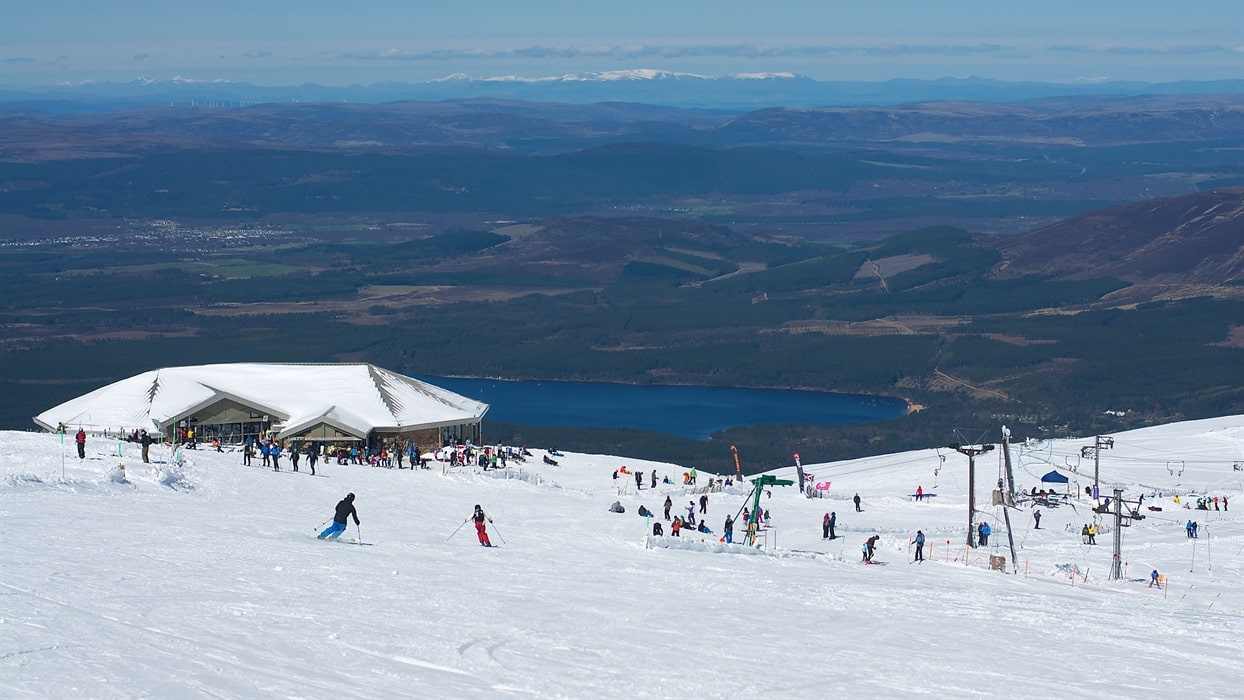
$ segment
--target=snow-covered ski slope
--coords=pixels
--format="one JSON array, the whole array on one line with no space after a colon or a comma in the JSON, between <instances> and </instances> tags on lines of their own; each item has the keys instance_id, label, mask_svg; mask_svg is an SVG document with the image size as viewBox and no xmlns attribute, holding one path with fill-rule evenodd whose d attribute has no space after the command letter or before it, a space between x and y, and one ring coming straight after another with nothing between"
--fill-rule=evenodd
<instances>
[{"instance_id":1,"label":"snow-covered ski slope","mask_svg":"<svg viewBox=\"0 0 1244 700\"><path fill-rule=\"evenodd\" d=\"M667 493L679 514L696 495L680 484L683 467L610 456L565 454L557 467L542 464L543 449L508 473L465 468L418 471L321 464L318 477L242 466L239 454L187 450L185 466L175 467L166 448L153 448L154 465L141 465L136 447L93 437L81 463L69 446L50 434L0 432L0 696L7 698L778 698L1015 697L1244 698L1244 470L1244 415L1114 434L1114 448L1100 452L1104 494L1119 484L1130 499L1145 493L1145 518L1123 531L1126 581L1110 581L1110 520L1094 546L1083 545L1078 530L1093 519L1085 498L1042 511L1041 530L1033 529L1030 509L1011 511L1020 573L988 571L989 554L1008 554L1006 526L988 497L1000 474L1000 450L976 458L979 515L994 527L990 548L966 551L967 458L946 448L805 467L817 482L832 482L826 499L807 499L792 487L776 487L761 501L772 517L763 551L693 533L649 540L639 504L660 513ZM1092 461L1078 456L1093 436L1013 448L1018 484L1026 490L1056 466L1082 488L1091 480ZM346 492L355 492L362 525L345 533L376 545L363 547L317 541L314 536ZM714 531L743 505L746 488L709 495L708 520ZM447 540L478 502L489 512L495 549L481 548L469 523ZM635 493L633 477L611 478L622 465L673 477L679 484ZM1227 496L1227 512L1185 510L1172 501L1174 494ZM909 539L919 527L933 545L925 564L910 564ZM878 567L860 565L860 544L879 533ZM822 515L837 512L839 540L821 540ZM1145 581L1154 567L1170 578L1166 591L1148 587ZM907 497L919 486L937 496L921 504ZM1200 538L1186 537L1186 520L1198 520ZM849 499L859 492L864 512L856 513ZM623 515L607 511L616 499L628 509Z\"/></svg>"}]
</instances>

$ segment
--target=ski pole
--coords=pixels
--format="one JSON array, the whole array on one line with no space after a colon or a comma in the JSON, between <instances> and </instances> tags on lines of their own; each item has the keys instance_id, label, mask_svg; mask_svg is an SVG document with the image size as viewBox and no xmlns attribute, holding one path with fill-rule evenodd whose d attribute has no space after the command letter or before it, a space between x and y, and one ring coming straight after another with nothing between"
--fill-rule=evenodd
<instances>
[{"instance_id":1,"label":"ski pole","mask_svg":"<svg viewBox=\"0 0 1244 700\"><path fill-rule=\"evenodd\" d=\"M493 524L495 533L499 538L503 544L507 544L506 543L504 538L496 527L494 523L490 520L490 524Z\"/></svg>"},{"instance_id":2,"label":"ski pole","mask_svg":"<svg viewBox=\"0 0 1244 700\"><path fill-rule=\"evenodd\" d=\"M469 521L469 519L463 521L451 534L446 540L447 543L452 537L456 535L461 528Z\"/></svg>"},{"instance_id":3,"label":"ski pole","mask_svg":"<svg viewBox=\"0 0 1244 700\"><path fill-rule=\"evenodd\" d=\"M324 521L313 529L315 530L319 530L325 526L331 521L332 521L332 517Z\"/></svg>"},{"instance_id":4,"label":"ski pole","mask_svg":"<svg viewBox=\"0 0 1244 700\"><path fill-rule=\"evenodd\" d=\"M356 523L356 531L358 539L360 543L363 541L361 537L361 529L359 523Z\"/></svg>"}]
</instances>

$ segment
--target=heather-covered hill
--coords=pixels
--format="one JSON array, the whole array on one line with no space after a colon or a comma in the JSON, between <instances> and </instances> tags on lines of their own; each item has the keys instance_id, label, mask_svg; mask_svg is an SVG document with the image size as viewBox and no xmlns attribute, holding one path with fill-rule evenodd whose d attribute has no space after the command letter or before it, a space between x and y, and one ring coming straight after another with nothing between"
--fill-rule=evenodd
<instances>
[{"instance_id":1,"label":"heather-covered hill","mask_svg":"<svg viewBox=\"0 0 1244 700\"><path fill-rule=\"evenodd\" d=\"M1238 297L1244 294L1244 187L1213 190L1117 206L1075 217L1031 232L1006 239L1000 247L1006 260L998 267L1003 277L1039 274L1070 280L1117 278L1133 284L1111 298L1141 300L1197 296Z\"/></svg>"}]
</instances>

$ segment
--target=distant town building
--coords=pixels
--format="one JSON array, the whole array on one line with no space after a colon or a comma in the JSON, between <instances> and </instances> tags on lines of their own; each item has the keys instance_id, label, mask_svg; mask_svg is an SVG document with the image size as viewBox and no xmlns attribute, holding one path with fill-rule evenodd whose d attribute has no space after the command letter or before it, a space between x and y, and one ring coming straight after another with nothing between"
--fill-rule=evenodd
<instances>
[{"instance_id":1,"label":"distant town building","mask_svg":"<svg viewBox=\"0 0 1244 700\"><path fill-rule=\"evenodd\" d=\"M127 435L142 428L173 440L192 429L197 442L217 439L226 444L242 442L247 437L271 438L281 442L368 443L393 439L413 442L425 449L439 447L448 440L481 442L481 421L489 405L370 364L292 364L236 363L155 369L106 386L51 408L34 417L34 422L46 430L85 428L88 432Z\"/></svg>"}]
</instances>

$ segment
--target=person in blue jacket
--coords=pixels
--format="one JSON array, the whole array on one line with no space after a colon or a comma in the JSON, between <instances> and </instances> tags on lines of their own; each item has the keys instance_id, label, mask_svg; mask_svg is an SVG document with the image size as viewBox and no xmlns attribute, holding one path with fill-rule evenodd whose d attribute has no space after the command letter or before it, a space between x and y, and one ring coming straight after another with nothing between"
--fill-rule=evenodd
<instances>
[{"instance_id":1,"label":"person in blue jacket","mask_svg":"<svg viewBox=\"0 0 1244 700\"><path fill-rule=\"evenodd\" d=\"M987 522L983 521L978 525L979 545L982 546L987 546L988 542L988 538L991 533L991 529Z\"/></svg>"},{"instance_id":2,"label":"person in blue jacket","mask_svg":"<svg viewBox=\"0 0 1244 700\"><path fill-rule=\"evenodd\" d=\"M925 542L925 536L922 531L918 530L914 539L915 547L915 556L914 561L924 561L923 550Z\"/></svg>"}]
</instances>

